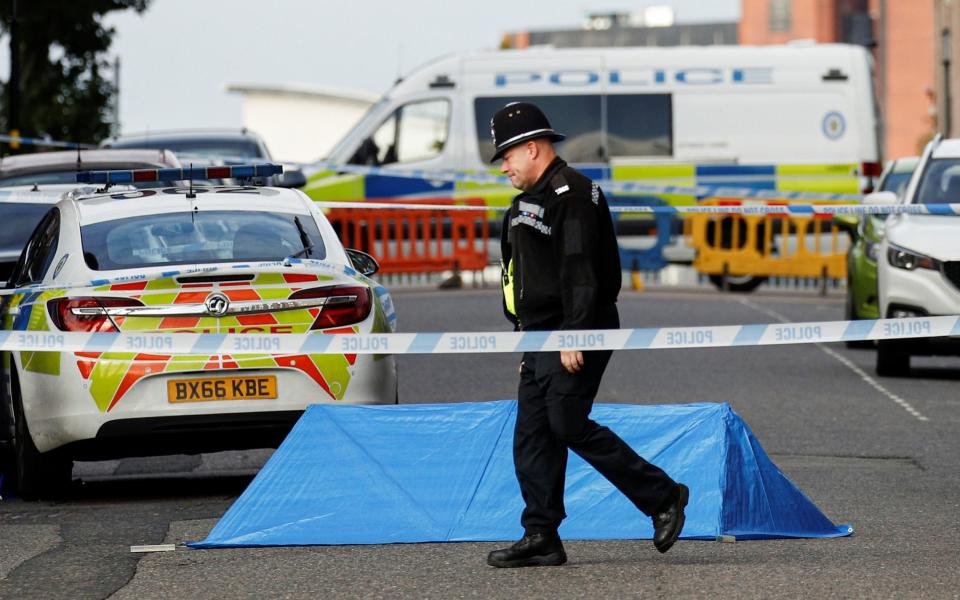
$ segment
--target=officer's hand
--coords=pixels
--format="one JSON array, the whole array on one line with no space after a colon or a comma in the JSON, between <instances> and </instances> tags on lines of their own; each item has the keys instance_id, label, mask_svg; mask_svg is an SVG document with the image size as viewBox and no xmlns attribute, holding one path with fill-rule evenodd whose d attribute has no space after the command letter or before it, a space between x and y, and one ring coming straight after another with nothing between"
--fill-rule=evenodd
<instances>
[{"instance_id":1,"label":"officer's hand","mask_svg":"<svg viewBox=\"0 0 960 600\"><path fill-rule=\"evenodd\" d=\"M566 370L571 373L576 373L580 371L584 364L584 357L582 351L561 351L560 353L561 363Z\"/></svg>"}]
</instances>

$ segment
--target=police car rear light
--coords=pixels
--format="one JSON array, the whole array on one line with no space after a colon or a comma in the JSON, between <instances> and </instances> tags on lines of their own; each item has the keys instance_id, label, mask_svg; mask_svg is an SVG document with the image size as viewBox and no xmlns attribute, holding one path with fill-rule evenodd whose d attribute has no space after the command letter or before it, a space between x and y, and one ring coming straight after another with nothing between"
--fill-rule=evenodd
<instances>
[{"instance_id":1,"label":"police car rear light","mask_svg":"<svg viewBox=\"0 0 960 600\"><path fill-rule=\"evenodd\" d=\"M112 307L120 307L143 306L142 302L133 298L113 297L76 297L72 298L59 298L49 301L48 306L50 315L57 328L63 331L90 332L119 332L115 325L120 317L113 319L107 315L106 309Z\"/></svg>"},{"instance_id":2,"label":"police car rear light","mask_svg":"<svg viewBox=\"0 0 960 600\"><path fill-rule=\"evenodd\" d=\"M327 302L323 306L320 313L311 327L311 331L351 325L365 320L370 313L372 306L372 295L368 287L361 286L343 285L339 286L311 288L298 291L291 295L289 299L326 298Z\"/></svg>"},{"instance_id":3,"label":"police car rear light","mask_svg":"<svg viewBox=\"0 0 960 600\"><path fill-rule=\"evenodd\" d=\"M85 171L76 173L76 182L81 183L110 184L125 184L141 182L173 181L262 178L282 174L283 166L267 163L256 165L212 166L208 167L100 171Z\"/></svg>"}]
</instances>

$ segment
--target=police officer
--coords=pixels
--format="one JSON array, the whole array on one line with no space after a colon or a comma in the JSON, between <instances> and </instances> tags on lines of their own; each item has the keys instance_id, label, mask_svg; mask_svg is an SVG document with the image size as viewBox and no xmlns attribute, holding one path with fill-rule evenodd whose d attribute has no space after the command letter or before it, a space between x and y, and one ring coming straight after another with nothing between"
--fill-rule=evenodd
<instances>
[{"instance_id":1,"label":"police officer","mask_svg":"<svg viewBox=\"0 0 960 600\"><path fill-rule=\"evenodd\" d=\"M544 113L534 104L520 102L507 105L495 114L490 124L495 150L493 161L502 159L501 170L520 191L504 219L501 240L505 314L520 330L614 329L620 327L616 303L621 284L619 253L608 206L600 187L556 156L553 143L565 137L552 129ZM588 418L611 351L526 352L521 361L517 419L514 435L514 463L525 507L521 519L525 535L512 546L489 553L488 564L499 568L565 564L566 555L557 531L565 515L563 497L568 447L607 478L644 513L653 518L655 547L664 553L676 542L683 525L689 489L673 481L664 471L644 460L613 432Z\"/></svg>"}]
</instances>

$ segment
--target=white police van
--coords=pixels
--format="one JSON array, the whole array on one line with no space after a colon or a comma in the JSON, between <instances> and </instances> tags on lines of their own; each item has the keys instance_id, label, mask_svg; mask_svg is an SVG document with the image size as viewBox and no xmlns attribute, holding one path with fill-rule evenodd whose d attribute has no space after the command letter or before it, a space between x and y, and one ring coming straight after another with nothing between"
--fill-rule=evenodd
<instances>
[{"instance_id":1,"label":"white police van","mask_svg":"<svg viewBox=\"0 0 960 600\"><path fill-rule=\"evenodd\" d=\"M631 180L675 186L710 185L798 191L859 193L880 173L879 125L871 80L871 57L862 46L806 43L775 46L725 46L634 48L534 49L456 54L426 64L393 86L327 157L327 165L366 165L384 168L360 175L339 173L334 168L314 173L304 191L317 200L380 198L436 193L482 195L492 204L505 204L510 194L468 183L389 176L392 169L489 171L492 152L489 118L508 101L533 101L544 110L555 129L567 135L558 153L593 179ZM665 195L659 199L673 204L696 202L693 196Z\"/></svg>"}]
</instances>

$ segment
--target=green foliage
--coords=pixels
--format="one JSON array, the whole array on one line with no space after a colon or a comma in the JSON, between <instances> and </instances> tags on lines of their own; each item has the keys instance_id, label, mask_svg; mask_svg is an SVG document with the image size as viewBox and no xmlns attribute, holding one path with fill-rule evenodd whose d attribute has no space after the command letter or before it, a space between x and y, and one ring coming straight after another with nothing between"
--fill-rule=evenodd
<instances>
[{"instance_id":1,"label":"green foliage","mask_svg":"<svg viewBox=\"0 0 960 600\"><path fill-rule=\"evenodd\" d=\"M22 135L34 137L46 135L56 139L88 143L95 143L112 133L111 102L115 92L110 65L105 55L116 31L103 25L103 16L111 11L133 9L139 13L145 11L151 0L16 0L20 42L20 131ZM0 0L0 32L8 43L13 0ZM9 105L8 86L3 84L3 107L0 113L0 131L6 132Z\"/></svg>"}]
</instances>

